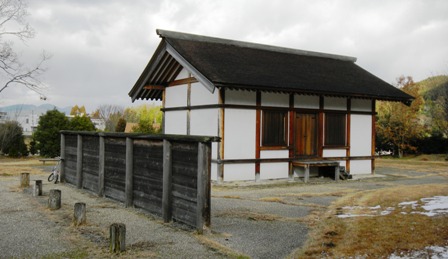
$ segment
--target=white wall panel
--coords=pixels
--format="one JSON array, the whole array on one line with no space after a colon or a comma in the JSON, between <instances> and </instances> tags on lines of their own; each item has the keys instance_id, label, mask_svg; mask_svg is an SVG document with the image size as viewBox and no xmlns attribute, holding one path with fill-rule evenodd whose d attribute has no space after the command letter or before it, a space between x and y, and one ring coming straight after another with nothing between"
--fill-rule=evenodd
<instances>
[{"instance_id":1,"label":"white wall panel","mask_svg":"<svg viewBox=\"0 0 448 259\"><path fill-rule=\"evenodd\" d=\"M289 151L287 150L261 150L260 153L260 158L288 158L289 156Z\"/></svg>"},{"instance_id":2,"label":"white wall panel","mask_svg":"<svg viewBox=\"0 0 448 259\"><path fill-rule=\"evenodd\" d=\"M194 106L199 105L216 104L218 103L219 91L218 89L215 89L214 93L211 93L205 86L198 82L196 83L191 84L191 105Z\"/></svg>"},{"instance_id":3,"label":"white wall panel","mask_svg":"<svg viewBox=\"0 0 448 259\"><path fill-rule=\"evenodd\" d=\"M370 156L371 154L372 127L372 119L371 115L355 115L351 114L351 130L350 134L351 136L350 143L351 147L350 154L352 156Z\"/></svg>"},{"instance_id":4,"label":"white wall panel","mask_svg":"<svg viewBox=\"0 0 448 259\"><path fill-rule=\"evenodd\" d=\"M261 163L260 166L260 179L285 179L289 177L289 167L287 162L283 163Z\"/></svg>"},{"instance_id":5,"label":"white wall panel","mask_svg":"<svg viewBox=\"0 0 448 259\"><path fill-rule=\"evenodd\" d=\"M218 136L218 109L200 109L196 110L190 110L190 134L193 135Z\"/></svg>"},{"instance_id":6,"label":"white wall panel","mask_svg":"<svg viewBox=\"0 0 448 259\"><path fill-rule=\"evenodd\" d=\"M228 104L249 105L256 105L256 94L255 92L247 91L238 91L226 90L225 95L225 103Z\"/></svg>"},{"instance_id":7,"label":"white wall panel","mask_svg":"<svg viewBox=\"0 0 448 259\"><path fill-rule=\"evenodd\" d=\"M264 106L284 107L289 107L289 94L277 93L266 93L262 92L261 95L261 105Z\"/></svg>"},{"instance_id":8,"label":"white wall panel","mask_svg":"<svg viewBox=\"0 0 448 259\"><path fill-rule=\"evenodd\" d=\"M357 174L371 174L371 160L351 160L350 163L350 174L356 175Z\"/></svg>"},{"instance_id":9,"label":"white wall panel","mask_svg":"<svg viewBox=\"0 0 448 259\"><path fill-rule=\"evenodd\" d=\"M212 181L216 181L218 180L217 173L218 164L217 163L213 163L212 161L211 166L211 179Z\"/></svg>"},{"instance_id":10,"label":"white wall panel","mask_svg":"<svg viewBox=\"0 0 448 259\"><path fill-rule=\"evenodd\" d=\"M186 111L168 111L170 112L165 112L165 134L186 134L186 126L187 116Z\"/></svg>"},{"instance_id":11,"label":"white wall panel","mask_svg":"<svg viewBox=\"0 0 448 259\"><path fill-rule=\"evenodd\" d=\"M346 149L324 149L323 152L323 157L345 157L346 155Z\"/></svg>"},{"instance_id":12,"label":"white wall panel","mask_svg":"<svg viewBox=\"0 0 448 259\"><path fill-rule=\"evenodd\" d=\"M246 180L250 180L254 181L255 179L255 165L252 163L248 164L225 164L224 167L224 181L235 181Z\"/></svg>"},{"instance_id":13,"label":"white wall panel","mask_svg":"<svg viewBox=\"0 0 448 259\"><path fill-rule=\"evenodd\" d=\"M297 108L315 109L319 109L319 96L298 95L295 95L294 98L294 107Z\"/></svg>"},{"instance_id":14,"label":"white wall panel","mask_svg":"<svg viewBox=\"0 0 448 259\"><path fill-rule=\"evenodd\" d=\"M186 69L184 67L176 78L175 80L184 79L189 77L189 71Z\"/></svg>"},{"instance_id":15,"label":"white wall panel","mask_svg":"<svg viewBox=\"0 0 448 259\"><path fill-rule=\"evenodd\" d=\"M351 109L352 111L356 111L371 112L372 104L372 100L358 99L352 99L351 102Z\"/></svg>"},{"instance_id":16,"label":"white wall panel","mask_svg":"<svg viewBox=\"0 0 448 259\"><path fill-rule=\"evenodd\" d=\"M167 87L165 91L166 91L165 98L165 108L173 107L186 106L187 106L187 85L178 85L180 86Z\"/></svg>"},{"instance_id":17,"label":"white wall panel","mask_svg":"<svg viewBox=\"0 0 448 259\"><path fill-rule=\"evenodd\" d=\"M212 142L211 157L211 159L217 159L218 155L218 142Z\"/></svg>"},{"instance_id":18,"label":"white wall panel","mask_svg":"<svg viewBox=\"0 0 448 259\"><path fill-rule=\"evenodd\" d=\"M347 110L347 100L346 98L328 97L324 97L324 109L331 110Z\"/></svg>"},{"instance_id":19,"label":"white wall panel","mask_svg":"<svg viewBox=\"0 0 448 259\"><path fill-rule=\"evenodd\" d=\"M256 114L255 110L226 109L225 111L224 150L224 159L251 159L255 158L255 130Z\"/></svg>"}]
</instances>

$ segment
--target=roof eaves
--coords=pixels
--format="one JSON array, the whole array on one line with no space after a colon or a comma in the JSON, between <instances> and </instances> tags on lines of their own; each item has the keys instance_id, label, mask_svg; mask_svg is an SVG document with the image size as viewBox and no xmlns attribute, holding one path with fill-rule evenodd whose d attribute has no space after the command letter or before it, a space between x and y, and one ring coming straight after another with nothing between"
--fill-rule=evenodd
<instances>
[{"instance_id":1,"label":"roof eaves","mask_svg":"<svg viewBox=\"0 0 448 259\"><path fill-rule=\"evenodd\" d=\"M212 93L214 93L215 87L215 85L192 65L181 55L168 43L167 42L167 47L166 49L169 54L178 62L182 66L191 72L195 78L199 81Z\"/></svg>"}]
</instances>

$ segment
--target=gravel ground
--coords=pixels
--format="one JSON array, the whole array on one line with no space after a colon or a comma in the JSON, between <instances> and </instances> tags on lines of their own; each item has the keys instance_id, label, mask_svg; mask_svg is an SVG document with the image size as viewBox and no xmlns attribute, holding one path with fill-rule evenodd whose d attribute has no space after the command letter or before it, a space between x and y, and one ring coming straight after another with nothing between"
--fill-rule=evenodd
<instances>
[{"instance_id":1,"label":"gravel ground","mask_svg":"<svg viewBox=\"0 0 448 259\"><path fill-rule=\"evenodd\" d=\"M128 258L226 258L240 255L255 258L285 258L305 243L309 229L306 218L316 211L324 211L331 203L346 193L390 187L396 185L412 185L447 182L447 178L433 173L410 172L389 168L378 168L376 177L365 178L361 177L355 180L334 182L328 179L311 179L310 183L279 181L264 181L260 183L244 182L212 185L212 226L210 231L201 236L196 235L192 230L183 228L173 223L165 224L160 219L137 209L125 208L120 203L98 197L91 193L63 184L56 185L46 182L46 174L32 175L32 180L44 180L44 194L40 197L32 197L30 189L18 189L19 180L17 176L0 176L0 223L0 258L83 258L104 258L117 257L108 252L109 226L113 223L125 223L127 251L119 257ZM87 225L76 227L72 226L73 205L77 202L85 202L87 206ZM48 191L53 188L62 190L62 209L54 211L47 209Z\"/></svg>"}]
</instances>

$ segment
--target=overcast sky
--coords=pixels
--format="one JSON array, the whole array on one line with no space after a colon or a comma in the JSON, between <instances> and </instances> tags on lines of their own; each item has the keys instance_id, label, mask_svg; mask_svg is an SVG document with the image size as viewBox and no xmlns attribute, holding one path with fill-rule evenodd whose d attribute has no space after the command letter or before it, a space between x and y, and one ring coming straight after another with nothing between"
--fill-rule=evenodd
<instances>
[{"instance_id":1,"label":"overcast sky","mask_svg":"<svg viewBox=\"0 0 448 259\"><path fill-rule=\"evenodd\" d=\"M39 95L21 86L12 86L0 93L0 106L22 103L38 105L48 103L63 107L76 105L85 105L89 113L102 104L117 104L125 107L145 103L140 101L132 104L128 93L148 62L160 40L155 31L157 28L258 43L358 57L357 64L392 85L400 75L412 76L416 82L438 74L448 74L448 0L341 0L335 1L281 0L184 0L135 0L131 1L105 0L28 0L29 22L36 32L35 38L28 40L26 45L16 41L14 47L21 53L22 62L31 65L36 64L43 49L53 56L47 63L47 72L40 78L46 85L47 101L40 100Z\"/></svg>"}]
</instances>

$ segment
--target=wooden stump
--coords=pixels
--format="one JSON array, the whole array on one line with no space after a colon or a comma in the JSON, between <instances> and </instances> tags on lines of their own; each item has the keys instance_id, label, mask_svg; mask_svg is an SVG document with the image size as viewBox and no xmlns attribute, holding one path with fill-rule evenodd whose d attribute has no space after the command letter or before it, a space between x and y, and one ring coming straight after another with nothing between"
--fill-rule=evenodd
<instances>
[{"instance_id":1,"label":"wooden stump","mask_svg":"<svg viewBox=\"0 0 448 259\"><path fill-rule=\"evenodd\" d=\"M41 196L42 194L42 180L35 180L33 187L33 195L34 197Z\"/></svg>"},{"instance_id":2,"label":"wooden stump","mask_svg":"<svg viewBox=\"0 0 448 259\"><path fill-rule=\"evenodd\" d=\"M113 223L110 227L110 252L113 253L117 253L125 251L126 247L125 246L126 232L126 228L125 224L119 223Z\"/></svg>"},{"instance_id":3,"label":"wooden stump","mask_svg":"<svg viewBox=\"0 0 448 259\"><path fill-rule=\"evenodd\" d=\"M21 187L24 188L29 187L30 178L30 174L28 173L21 173L20 184Z\"/></svg>"},{"instance_id":4,"label":"wooden stump","mask_svg":"<svg viewBox=\"0 0 448 259\"><path fill-rule=\"evenodd\" d=\"M60 209L61 207L61 191L57 189L51 189L49 193L49 197L48 204L49 209L54 210Z\"/></svg>"},{"instance_id":5,"label":"wooden stump","mask_svg":"<svg viewBox=\"0 0 448 259\"><path fill-rule=\"evenodd\" d=\"M75 226L79 226L85 224L86 222L86 204L84 203L78 202L80 203L75 203L74 208L74 216L73 223Z\"/></svg>"}]
</instances>

